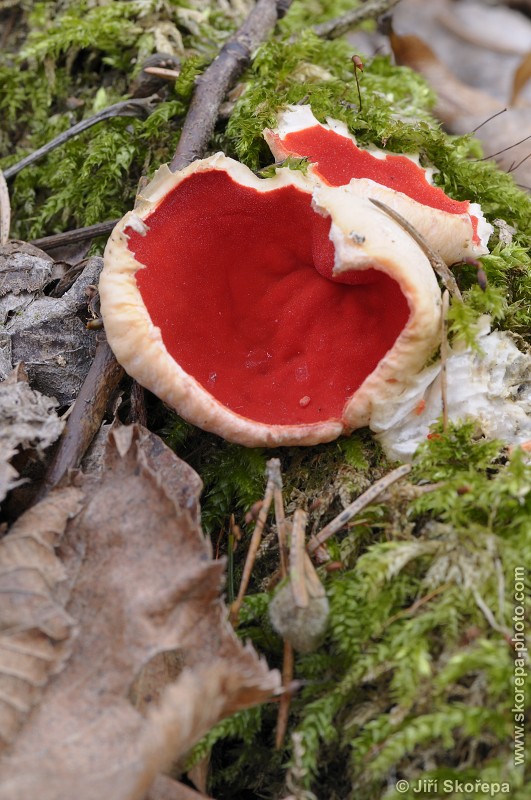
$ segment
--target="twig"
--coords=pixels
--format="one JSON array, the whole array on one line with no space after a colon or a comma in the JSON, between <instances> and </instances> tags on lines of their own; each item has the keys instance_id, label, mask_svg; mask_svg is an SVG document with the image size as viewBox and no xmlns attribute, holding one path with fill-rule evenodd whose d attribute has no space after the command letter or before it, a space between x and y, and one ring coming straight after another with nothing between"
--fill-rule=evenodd
<instances>
[{"instance_id":1,"label":"twig","mask_svg":"<svg viewBox=\"0 0 531 800\"><path fill-rule=\"evenodd\" d=\"M9 179L17 174L23 169L46 155L54 149L96 124L107 119L119 116L133 117L146 116L152 111L158 99L155 95L147 98L132 99L109 106L96 114L80 122L63 132L46 144L4 171L5 178Z\"/></svg>"},{"instance_id":2,"label":"twig","mask_svg":"<svg viewBox=\"0 0 531 800\"><path fill-rule=\"evenodd\" d=\"M255 50L269 35L274 28L277 21L288 9L292 0L258 0L243 24L225 44L216 58L198 79L192 100L183 127L181 136L174 156L170 164L171 171L177 171L203 155L210 141L218 116L220 106L227 92L250 62Z\"/></svg>"},{"instance_id":3,"label":"twig","mask_svg":"<svg viewBox=\"0 0 531 800\"><path fill-rule=\"evenodd\" d=\"M321 37L330 39L339 37L346 33L349 29L362 22L369 19L375 19L395 6L401 0L368 0L360 7L352 10L341 16L318 25L314 26L313 30L315 34Z\"/></svg>"},{"instance_id":4,"label":"twig","mask_svg":"<svg viewBox=\"0 0 531 800\"><path fill-rule=\"evenodd\" d=\"M271 459L269 462L269 473L273 482L273 489L275 516L280 556L280 569L282 578L286 577L288 566L287 527L284 509L282 493L282 480L279 459Z\"/></svg>"},{"instance_id":5,"label":"twig","mask_svg":"<svg viewBox=\"0 0 531 800\"><path fill-rule=\"evenodd\" d=\"M58 448L46 474L37 499L42 499L50 489L57 485L70 469L78 467L82 458L100 427L109 398L118 385L124 373L123 369L117 362L103 334L99 334L95 356L80 391L59 442Z\"/></svg>"},{"instance_id":6,"label":"twig","mask_svg":"<svg viewBox=\"0 0 531 800\"><path fill-rule=\"evenodd\" d=\"M0 170L0 244L6 244L9 238L9 233L11 221L11 208L8 187L2 170Z\"/></svg>"},{"instance_id":7,"label":"twig","mask_svg":"<svg viewBox=\"0 0 531 800\"><path fill-rule=\"evenodd\" d=\"M492 154L483 157L479 159L470 159L473 161L483 161L491 159L498 155L499 155L523 143L531 138L531 134L513 144L506 147Z\"/></svg>"},{"instance_id":8,"label":"twig","mask_svg":"<svg viewBox=\"0 0 531 800\"><path fill-rule=\"evenodd\" d=\"M119 218L114 220L108 221L57 234L50 235L42 238L30 241L31 244L45 251L49 251L66 245L109 234L114 228L119 221Z\"/></svg>"},{"instance_id":9,"label":"twig","mask_svg":"<svg viewBox=\"0 0 531 800\"><path fill-rule=\"evenodd\" d=\"M289 712L292 694L289 688L293 680L294 670L294 652L293 647L290 642L284 639L283 654L282 683L284 691L280 698L279 705L275 738L275 747L278 751L282 747L285 737L288 725Z\"/></svg>"},{"instance_id":10,"label":"twig","mask_svg":"<svg viewBox=\"0 0 531 800\"><path fill-rule=\"evenodd\" d=\"M163 68L164 67L145 67L143 71L147 74L156 76L161 78L170 82L175 80L181 75L179 70Z\"/></svg>"},{"instance_id":11,"label":"twig","mask_svg":"<svg viewBox=\"0 0 531 800\"><path fill-rule=\"evenodd\" d=\"M253 533L247 554L241 581L237 597L231 606L229 617L232 624L236 627L238 623L239 613L245 596L261 541L265 525L270 508L273 501L275 481L274 480L274 467L272 475L272 469L271 462L276 460L272 459L267 464L267 473L268 477L263 504L260 510Z\"/></svg>"},{"instance_id":12,"label":"twig","mask_svg":"<svg viewBox=\"0 0 531 800\"><path fill-rule=\"evenodd\" d=\"M352 518L381 494L391 485L409 473L412 469L411 465L404 464L391 472L375 483L365 492L361 495L323 529L309 540L307 547L309 553L313 552L333 535L343 527L349 523Z\"/></svg>"},{"instance_id":13,"label":"twig","mask_svg":"<svg viewBox=\"0 0 531 800\"><path fill-rule=\"evenodd\" d=\"M490 116L485 120L482 122L471 131L471 133L475 133L476 132L482 127L486 124L500 115L504 113L509 109L505 108L499 111L498 111Z\"/></svg>"},{"instance_id":14,"label":"twig","mask_svg":"<svg viewBox=\"0 0 531 800\"><path fill-rule=\"evenodd\" d=\"M423 235L418 232L403 216L383 202L373 198L369 198L372 203L395 221L416 241L427 257L433 269L440 277L445 287L450 293L454 297L462 302L462 296L454 276L451 271L445 263L435 251L431 247Z\"/></svg>"},{"instance_id":15,"label":"twig","mask_svg":"<svg viewBox=\"0 0 531 800\"><path fill-rule=\"evenodd\" d=\"M449 295L448 290L444 290L442 297L441 322L441 395L442 407L443 429L445 434L448 429L448 411L447 392L448 388L447 375L447 365L449 348L448 345L448 323Z\"/></svg>"}]
</instances>

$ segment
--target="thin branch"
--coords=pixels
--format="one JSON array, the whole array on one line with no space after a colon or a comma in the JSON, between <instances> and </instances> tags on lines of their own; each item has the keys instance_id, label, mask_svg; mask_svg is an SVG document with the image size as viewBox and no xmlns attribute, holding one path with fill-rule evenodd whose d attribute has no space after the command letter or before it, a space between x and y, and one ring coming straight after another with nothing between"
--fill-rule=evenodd
<instances>
[{"instance_id":1,"label":"thin branch","mask_svg":"<svg viewBox=\"0 0 531 800\"><path fill-rule=\"evenodd\" d=\"M423 235L408 222L403 216L383 202L373 198L369 198L373 204L399 224L417 243L423 251L430 262L431 266L441 279L445 287L450 293L454 297L462 302L462 296L454 276L449 268L437 253L431 247Z\"/></svg>"},{"instance_id":2,"label":"thin branch","mask_svg":"<svg viewBox=\"0 0 531 800\"><path fill-rule=\"evenodd\" d=\"M111 394L117 387L124 373L123 368L117 363L104 335L100 334L98 338L96 353L59 441L58 448L46 474L37 499L40 500L50 490L59 483L69 470L77 468L100 426Z\"/></svg>"},{"instance_id":3,"label":"thin branch","mask_svg":"<svg viewBox=\"0 0 531 800\"><path fill-rule=\"evenodd\" d=\"M109 234L114 228L120 219L116 219L61 233L51 235L30 241L30 243L46 252L70 244L79 242Z\"/></svg>"},{"instance_id":4,"label":"thin branch","mask_svg":"<svg viewBox=\"0 0 531 800\"><path fill-rule=\"evenodd\" d=\"M229 618L234 627L238 625L239 614L247 589L261 541L268 514L273 501L275 484L274 473L274 468L271 463L277 459L271 459L267 464L267 471L268 477L263 504L260 510L248 550L238 594L235 600L231 605Z\"/></svg>"},{"instance_id":5,"label":"thin branch","mask_svg":"<svg viewBox=\"0 0 531 800\"><path fill-rule=\"evenodd\" d=\"M472 159L472 161L483 161L491 159L498 155L499 155L523 143L531 138L531 134L530 134L517 142L502 149L492 154L483 157L479 159Z\"/></svg>"},{"instance_id":6,"label":"thin branch","mask_svg":"<svg viewBox=\"0 0 531 800\"><path fill-rule=\"evenodd\" d=\"M225 44L216 58L198 79L192 100L183 127L180 139L174 156L170 164L170 170L175 171L183 168L198 158L202 157L208 146L217 120L220 106L229 90L250 62L258 46L264 42L273 30L279 17L285 13L293 0L258 0L243 24Z\"/></svg>"},{"instance_id":7,"label":"thin branch","mask_svg":"<svg viewBox=\"0 0 531 800\"><path fill-rule=\"evenodd\" d=\"M385 491L388 487L408 474L412 468L410 464L405 464L392 471L375 483L365 492L361 495L346 508L319 533L313 536L308 542L307 549L309 553L313 552L333 535L352 520L353 517Z\"/></svg>"},{"instance_id":8,"label":"thin branch","mask_svg":"<svg viewBox=\"0 0 531 800\"><path fill-rule=\"evenodd\" d=\"M313 30L315 34L323 38L333 39L341 36L354 26L366 20L375 19L388 11L400 2L400 0L368 0L360 7L352 10L341 16L318 25L314 26Z\"/></svg>"},{"instance_id":9,"label":"thin branch","mask_svg":"<svg viewBox=\"0 0 531 800\"><path fill-rule=\"evenodd\" d=\"M476 132L482 127L500 115L504 113L508 110L507 108L503 108L503 109L495 113L490 116L471 131L471 133L475 133Z\"/></svg>"},{"instance_id":10,"label":"thin branch","mask_svg":"<svg viewBox=\"0 0 531 800\"><path fill-rule=\"evenodd\" d=\"M157 96L153 96L146 98L132 99L109 106L96 114L80 122L63 132L46 144L4 171L6 179L13 177L26 167L40 159L56 148L94 125L111 118L118 116L135 117L148 116L156 104Z\"/></svg>"}]
</instances>

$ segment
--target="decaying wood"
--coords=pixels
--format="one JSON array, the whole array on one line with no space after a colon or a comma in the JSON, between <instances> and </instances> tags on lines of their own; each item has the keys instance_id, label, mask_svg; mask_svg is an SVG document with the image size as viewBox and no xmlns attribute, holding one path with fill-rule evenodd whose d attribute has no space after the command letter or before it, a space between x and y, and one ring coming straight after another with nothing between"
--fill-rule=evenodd
<instances>
[{"instance_id":1,"label":"decaying wood","mask_svg":"<svg viewBox=\"0 0 531 800\"><path fill-rule=\"evenodd\" d=\"M183 168L196 159L203 156L209 144L218 116L220 106L227 92L250 62L255 50L271 33L279 17L285 13L291 4L291 0L259 0L242 25L225 44L216 58L198 80L175 154L170 164L170 170L175 171Z\"/></svg>"}]
</instances>

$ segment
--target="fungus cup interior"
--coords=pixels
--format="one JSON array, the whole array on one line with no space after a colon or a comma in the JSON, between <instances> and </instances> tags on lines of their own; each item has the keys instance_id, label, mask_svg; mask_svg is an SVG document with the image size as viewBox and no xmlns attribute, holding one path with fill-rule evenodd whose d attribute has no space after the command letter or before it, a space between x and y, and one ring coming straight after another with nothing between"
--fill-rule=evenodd
<instances>
[{"instance_id":1,"label":"fungus cup interior","mask_svg":"<svg viewBox=\"0 0 531 800\"><path fill-rule=\"evenodd\" d=\"M136 271L137 284L153 324L159 327L166 349L176 362L215 398L238 415L267 424L288 425L310 424L341 417L346 403L394 343L409 319L409 306L397 282L376 268L333 276L334 248L329 238L331 220L316 213L311 206L311 195L291 185L264 192L238 183L222 170L194 173L177 185L144 220L149 228L145 237L126 227L129 249L145 268Z\"/></svg>"},{"instance_id":2,"label":"fungus cup interior","mask_svg":"<svg viewBox=\"0 0 531 800\"><path fill-rule=\"evenodd\" d=\"M333 186L347 185L352 179L367 178L379 184L401 192L409 197L426 206L456 215L469 214L470 204L466 201L457 201L447 196L442 189L429 183L424 170L405 155L387 154L383 157L374 154L369 151L358 148L353 139L317 124L288 133L281 137L277 133L269 132L269 140L273 150L278 153L284 152L294 156L307 158L316 165L316 172L323 181ZM470 215L473 231L473 241L479 244L478 220L474 215Z\"/></svg>"}]
</instances>

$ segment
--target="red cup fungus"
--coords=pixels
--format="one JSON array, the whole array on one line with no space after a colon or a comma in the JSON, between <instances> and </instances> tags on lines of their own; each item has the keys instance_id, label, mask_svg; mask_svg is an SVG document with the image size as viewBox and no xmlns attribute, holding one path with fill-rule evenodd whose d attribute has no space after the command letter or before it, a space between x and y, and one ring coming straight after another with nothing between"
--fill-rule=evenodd
<instances>
[{"instance_id":1,"label":"red cup fungus","mask_svg":"<svg viewBox=\"0 0 531 800\"><path fill-rule=\"evenodd\" d=\"M272 178L259 178L243 165L219 153L173 173L164 165L141 194L134 209L119 222L108 242L100 285L102 311L109 343L128 373L195 425L247 446L309 444L328 441L370 423L373 404L399 402L400 394L437 346L440 323L440 292L432 267L421 249L401 227L368 200L374 196L393 206L388 194L400 193L365 176L338 187L312 167L307 174L281 167ZM414 203L412 214L427 215L425 235L437 241L449 234L436 232L449 215L462 236L462 252L477 251L469 212L434 208L404 194L399 203Z\"/></svg>"}]
</instances>

